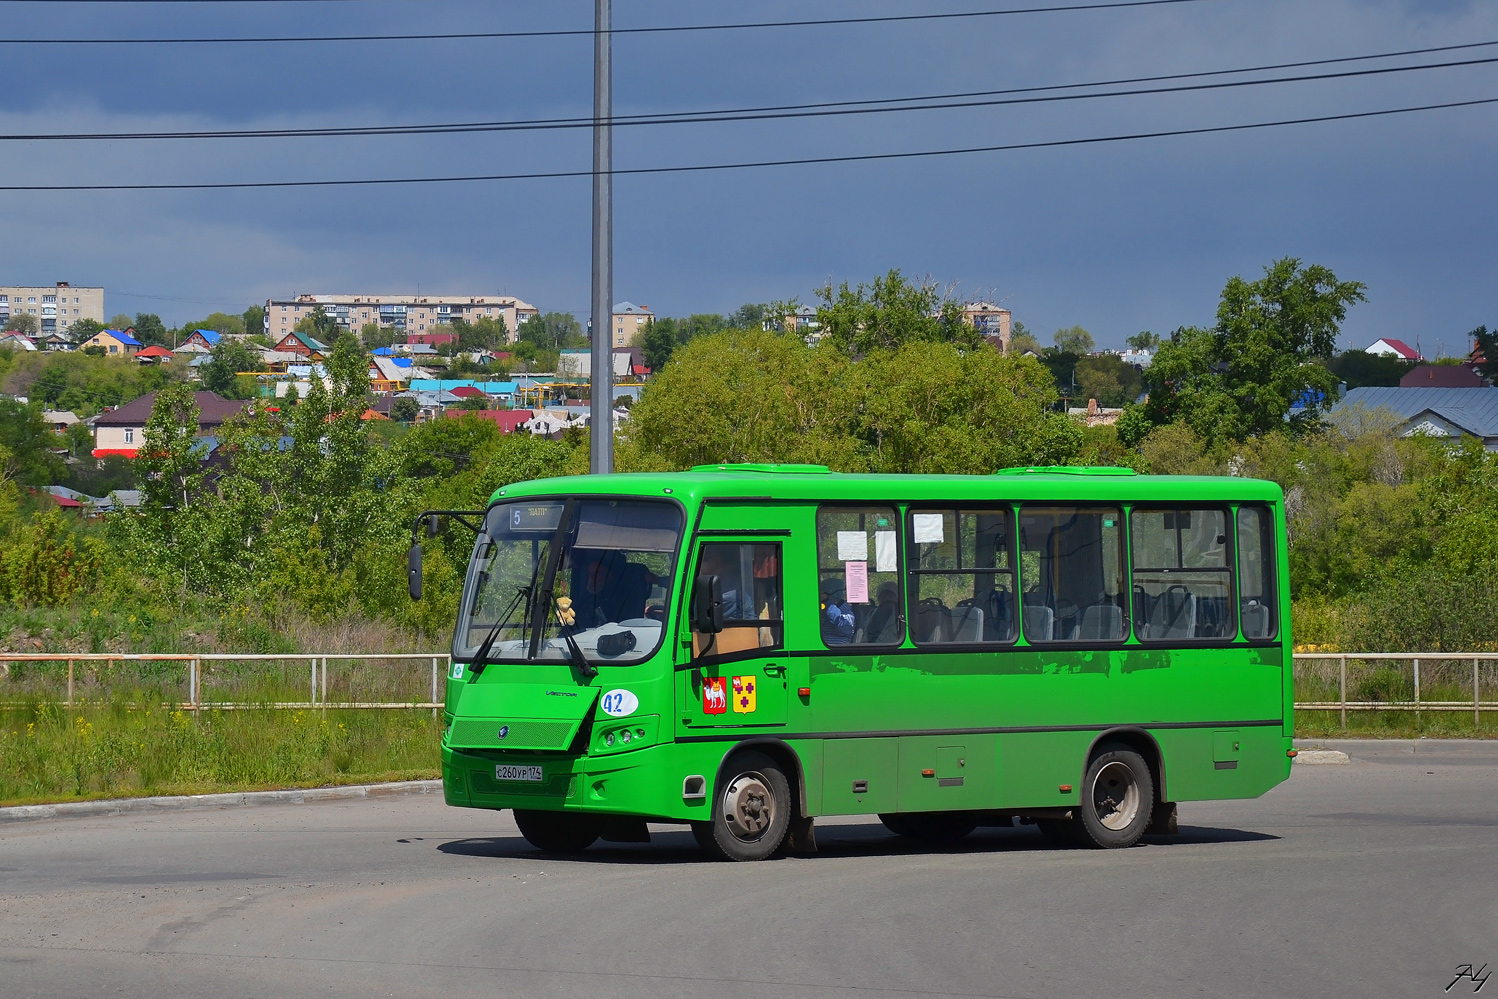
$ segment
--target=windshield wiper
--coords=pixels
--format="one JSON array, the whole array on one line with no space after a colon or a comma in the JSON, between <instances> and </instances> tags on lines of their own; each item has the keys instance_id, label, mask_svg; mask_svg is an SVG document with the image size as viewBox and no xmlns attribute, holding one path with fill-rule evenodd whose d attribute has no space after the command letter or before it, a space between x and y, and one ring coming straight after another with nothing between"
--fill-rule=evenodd
<instances>
[{"instance_id":1,"label":"windshield wiper","mask_svg":"<svg viewBox=\"0 0 1498 999\"><path fill-rule=\"evenodd\" d=\"M523 596L526 600L528 609L530 605L530 598L534 585L534 570L531 583L518 588L511 603L504 613L490 630L478 648L469 667L470 673L474 676L481 674L488 661L488 657L497 638L506 625Z\"/></svg>"},{"instance_id":2,"label":"windshield wiper","mask_svg":"<svg viewBox=\"0 0 1498 999\"><path fill-rule=\"evenodd\" d=\"M572 634L573 626L562 623L559 616L558 622L560 635L568 652L569 658L586 679L598 676L598 669L588 659L576 642ZM553 603L554 609L556 605L554 599Z\"/></svg>"}]
</instances>

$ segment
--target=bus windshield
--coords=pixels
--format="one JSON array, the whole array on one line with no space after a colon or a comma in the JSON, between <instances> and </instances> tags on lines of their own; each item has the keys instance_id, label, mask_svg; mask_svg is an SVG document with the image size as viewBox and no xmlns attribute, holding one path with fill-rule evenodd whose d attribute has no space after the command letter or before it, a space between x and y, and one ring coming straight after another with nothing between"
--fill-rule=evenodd
<instances>
[{"instance_id":1,"label":"bus windshield","mask_svg":"<svg viewBox=\"0 0 1498 999\"><path fill-rule=\"evenodd\" d=\"M575 661L579 654L592 667L640 662L655 652L662 639L672 576L683 529L680 509L669 502L581 498L519 501L495 505L488 513L470 563L453 650L455 660L472 661L487 641L490 646L486 662Z\"/></svg>"}]
</instances>

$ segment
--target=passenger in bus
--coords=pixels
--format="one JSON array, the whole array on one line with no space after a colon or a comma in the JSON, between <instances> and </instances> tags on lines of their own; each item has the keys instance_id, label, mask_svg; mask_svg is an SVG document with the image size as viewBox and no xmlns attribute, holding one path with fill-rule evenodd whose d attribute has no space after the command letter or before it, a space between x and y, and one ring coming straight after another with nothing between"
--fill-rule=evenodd
<instances>
[{"instance_id":1,"label":"passenger in bus","mask_svg":"<svg viewBox=\"0 0 1498 999\"><path fill-rule=\"evenodd\" d=\"M645 566L628 562L620 551L607 551L583 555L574 569L571 593L579 630L639 617L643 614L645 601L650 596L651 582L649 571Z\"/></svg>"},{"instance_id":2,"label":"passenger in bus","mask_svg":"<svg viewBox=\"0 0 1498 999\"><path fill-rule=\"evenodd\" d=\"M821 632L824 643L829 646L851 644L855 629L855 620L852 608L846 601L846 591L843 582L834 578L828 578L821 583Z\"/></svg>"}]
</instances>

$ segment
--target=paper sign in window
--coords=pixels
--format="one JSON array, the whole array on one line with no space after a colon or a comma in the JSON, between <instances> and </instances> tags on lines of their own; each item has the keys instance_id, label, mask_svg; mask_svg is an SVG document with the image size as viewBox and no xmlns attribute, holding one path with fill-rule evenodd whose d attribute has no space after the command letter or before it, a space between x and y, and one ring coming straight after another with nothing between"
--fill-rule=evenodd
<instances>
[{"instance_id":1,"label":"paper sign in window","mask_svg":"<svg viewBox=\"0 0 1498 999\"><path fill-rule=\"evenodd\" d=\"M846 600L851 604L863 604L869 602L868 575L868 563L864 561L847 561L845 565Z\"/></svg>"},{"instance_id":2,"label":"paper sign in window","mask_svg":"<svg viewBox=\"0 0 1498 999\"><path fill-rule=\"evenodd\" d=\"M875 567L875 572L896 572L897 562L896 535L894 531L877 531L875 535L876 562Z\"/></svg>"},{"instance_id":3,"label":"paper sign in window","mask_svg":"<svg viewBox=\"0 0 1498 999\"><path fill-rule=\"evenodd\" d=\"M837 531L838 561L867 561L868 555L868 534L864 531Z\"/></svg>"},{"instance_id":4,"label":"paper sign in window","mask_svg":"<svg viewBox=\"0 0 1498 999\"><path fill-rule=\"evenodd\" d=\"M913 515L914 544L939 544L945 542L944 525L944 514L922 514L918 513Z\"/></svg>"}]
</instances>

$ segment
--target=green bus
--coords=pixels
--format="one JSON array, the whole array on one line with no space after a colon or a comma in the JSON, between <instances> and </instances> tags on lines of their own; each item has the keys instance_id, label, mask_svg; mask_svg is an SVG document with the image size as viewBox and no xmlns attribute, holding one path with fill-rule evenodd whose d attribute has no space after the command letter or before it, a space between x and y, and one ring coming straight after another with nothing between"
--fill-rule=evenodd
<instances>
[{"instance_id":1,"label":"green bus","mask_svg":"<svg viewBox=\"0 0 1498 999\"><path fill-rule=\"evenodd\" d=\"M499 488L486 511L458 515L478 532L461 600L447 685L441 754L445 801L454 806L512 810L522 835L540 850L567 853L604 841L648 842L647 822L687 823L704 850L723 859L750 860L815 848L814 818L875 813L893 833L922 840L955 840L982 826L1025 824L1058 841L1118 848L1175 828L1177 801L1256 797L1287 778L1292 760L1292 677L1283 495L1275 483L1231 477L1142 476L1116 468L1018 468L986 476L840 474L819 466L724 464L675 473L548 478ZM421 548L412 544L411 595L420 597Z\"/></svg>"}]
</instances>

